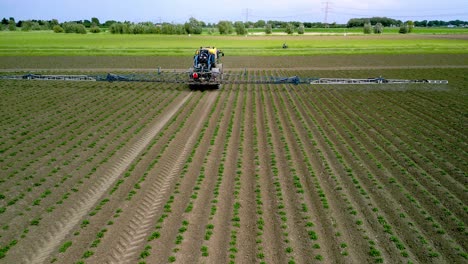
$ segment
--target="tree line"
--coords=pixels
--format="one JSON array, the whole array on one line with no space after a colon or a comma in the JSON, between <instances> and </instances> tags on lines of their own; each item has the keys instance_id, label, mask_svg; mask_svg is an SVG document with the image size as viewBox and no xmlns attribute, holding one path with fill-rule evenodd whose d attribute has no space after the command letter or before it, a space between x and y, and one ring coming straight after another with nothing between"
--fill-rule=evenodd
<instances>
[{"instance_id":1,"label":"tree line","mask_svg":"<svg viewBox=\"0 0 468 264\"><path fill-rule=\"evenodd\" d=\"M263 29L266 34L270 34L275 30L280 30L289 34L296 32L303 35L307 28L354 28L359 27L364 28L364 33L382 33L383 27L400 27L403 32L406 27L409 34L413 27L436 27L452 25L457 26L463 26L468 25L468 22L459 20L445 21L436 20L430 21L425 20L419 21L403 21L385 17L359 18L353 18L349 20L347 24L338 24L336 23L326 24L319 22L306 22L290 21L290 22L271 20L259 20L255 22L231 21L223 20L216 23L206 23L192 17L185 24L169 23L157 23L149 22L135 23L127 21L123 22L113 20L109 20L101 23L98 18L94 17L89 20L70 21L61 23L56 19L48 20L20 20L16 22L14 18L10 17L9 19L3 18L0 25L0 30L5 30L14 31L19 30L23 31L40 30L52 30L57 33L80 33L84 34L88 32L97 33L101 32L102 28L108 29L110 33L117 34L201 34L205 29L208 34L213 34L217 31L221 34L234 34L243 35L247 34L248 29L254 28Z\"/></svg>"},{"instance_id":2,"label":"tree line","mask_svg":"<svg viewBox=\"0 0 468 264\"><path fill-rule=\"evenodd\" d=\"M346 25L346 27L350 28L357 27L362 27L369 22L371 25L375 25L379 23L386 27L397 27L403 25L409 21L403 22L403 21L385 17L372 17L370 18L354 18L350 19ZM449 21L431 20L430 21L426 20L420 21L413 21L415 27L439 27L451 25L459 27L464 26L468 26L468 21L454 20Z\"/></svg>"}]
</instances>

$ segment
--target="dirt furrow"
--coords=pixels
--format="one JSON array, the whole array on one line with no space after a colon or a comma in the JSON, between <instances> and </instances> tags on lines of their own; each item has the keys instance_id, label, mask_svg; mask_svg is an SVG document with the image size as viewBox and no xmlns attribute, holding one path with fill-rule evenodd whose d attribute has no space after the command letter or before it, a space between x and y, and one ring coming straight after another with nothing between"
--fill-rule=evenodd
<instances>
[{"instance_id":1,"label":"dirt furrow","mask_svg":"<svg viewBox=\"0 0 468 264\"><path fill-rule=\"evenodd\" d=\"M264 108L264 102L262 99L263 89L267 89L264 85L256 87L256 124L258 128L258 143L259 169L260 179L259 179L262 198L264 224L263 241L262 245L264 249L265 261L267 263L284 263L288 262L284 253L284 248L280 239L278 239L278 234L282 233L277 213L278 207L278 202L276 198L272 176L272 170L270 164L270 154L272 151L267 142L266 131L266 114Z\"/></svg>"},{"instance_id":2,"label":"dirt furrow","mask_svg":"<svg viewBox=\"0 0 468 264\"><path fill-rule=\"evenodd\" d=\"M452 238L444 239L436 242L430 241L421 242L426 238L430 239L441 236L435 229L433 225L433 220L429 221L430 219L437 218L432 209L435 206L428 204L428 197L420 198L421 194L417 187L421 188L421 186L412 182L408 174L403 174L398 169L403 169L400 164L396 169L394 158L391 153L385 150L382 154L378 154L377 160L382 163L383 168L389 170L389 174L380 174L382 179L387 178L386 184L394 182L386 189L392 192L392 198L399 200L395 203L404 205L401 210L409 216L407 220L411 227L417 231L416 235L407 232L406 228L402 227L401 233L403 238L408 245L419 244L428 244L428 250L435 247L444 251L452 251L450 243L456 241ZM367 123L359 130L365 133L358 137L364 145L367 150L375 149L375 145L379 144L382 146L386 144L376 137L375 133L369 133L367 128L376 127L371 123ZM429 260L427 250L424 246L411 249L423 263ZM355 118L361 115L353 110L346 112L339 112L343 115L354 115ZM416 195L416 200L412 196L413 202L408 201L408 194ZM451 254L444 254L444 259ZM451 228L447 228L448 231L452 232ZM346 104L345 102L340 100L342 104ZM400 226L396 225L398 231ZM448 224L443 221L443 225ZM432 214L428 216L427 212ZM393 214L390 210L389 214ZM410 221L412 218L414 222Z\"/></svg>"},{"instance_id":3,"label":"dirt furrow","mask_svg":"<svg viewBox=\"0 0 468 264\"><path fill-rule=\"evenodd\" d=\"M29 253L22 257L21 263L42 263L60 243L63 239L72 229L91 209L94 205L115 181L118 177L147 145L171 117L185 102L191 96L188 93L182 100L163 116L137 141L128 149L120 155L123 158L116 160L113 167L103 173L101 178L87 191L82 193L81 197L77 199L75 204L70 209L63 213L64 218L60 220L55 219L50 221L50 223L56 222L50 227L51 231L41 230L44 238L30 245ZM9 256L18 256L14 251ZM20 249L20 247L15 247L15 249Z\"/></svg>"},{"instance_id":4,"label":"dirt furrow","mask_svg":"<svg viewBox=\"0 0 468 264\"><path fill-rule=\"evenodd\" d=\"M307 241L306 230L302 227L306 224L302 223L301 217L297 213L300 209L300 202L295 193L295 189L291 179L290 167L285 156L290 154L285 151L289 148L284 141L285 133L283 127L289 124L282 124L277 118L279 104L275 100L278 91L270 92L274 88L270 86L265 92L267 118L272 136L272 146L277 162L278 175L277 178L277 192L283 193L277 197L284 206L283 212L286 212L282 217L282 221L286 228L282 231L287 235L285 239L287 242L286 252L289 258L300 263L304 263L308 259L312 259L311 253L312 245Z\"/></svg>"},{"instance_id":5,"label":"dirt furrow","mask_svg":"<svg viewBox=\"0 0 468 264\"><path fill-rule=\"evenodd\" d=\"M225 105L229 100L227 92L217 92L219 99L217 107L213 111L213 115L209 121L210 125L206 131L206 136L200 144L203 151L200 152L200 158L204 158L203 163L203 172L206 176L202 179L198 177L197 182L202 181L198 188L191 188L203 190L202 192L194 190L194 194L198 197L193 202L193 208L190 212L186 212L183 218L188 224L186 227L187 231L183 234L184 238L175 257L181 263L198 263L202 262L200 249L204 241L206 240L205 235L206 227L209 220L211 207L210 202L213 198L213 191L216 185L217 175L225 140L226 126L222 126L222 122L228 120L224 118L226 112L232 111L232 106L228 105L224 110ZM213 139L215 127L220 126L213 144L210 143ZM209 146L207 151L204 149ZM180 218L178 222L180 225Z\"/></svg>"},{"instance_id":6,"label":"dirt furrow","mask_svg":"<svg viewBox=\"0 0 468 264\"><path fill-rule=\"evenodd\" d=\"M118 138L122 135L119 128L106 127L101 125L86 129L77 132L76 137L73 141L69 141L66 146L68 146L69 150L73 149L77 141L84 142L80 145L87 146L89 145L92 139L86 139L86 136L90 133L94 133L98 139L94 141L97 144L91 149L82 148L85 150L87 156L82 157L74 163L71 163L67 166L62 166L63 160L57 161L48 166L44 166L45 161L36 163L39 168L30 165L28 169L21 173L29 174L31 169L36 171L38 175L44 175L50 172L48 171L44 172L45 168L49 170L53 170L53 168L60 167L60 173L46 182L42 183L40 187L35 187L35 192L39 195L35 196L25 197L26 198L22 201L27 205L31 204L33 200L38 198L40 193L49 188L57 187L57 182L61 180L61 176L66 175L79 175L76 167L90 168L98 166L98 160L95 159L92 163L87 161L84 157L95 157L102 146L108 145L110 139ZM68 160L73 158L75 154L73 151L58 151L62 149L54 146L55 150L44 156L44 159L52 157L60 157L63 159ZM74 177L67 180L67 184L62 188L54 188L54 195L57 197L61 197L65 192L69 191L67 188L82 179L79 177ZM28 213L33 214L36 210L47 208L55 203L56 201L49 199L41 199L41 208L33 208L34 209ZM127 121L123 121L119 118L115 122L120 124L120 127L124 127L130 123L133 127L135 123L131 124L131 118ZM101 155L106 155L114 149L112 147L103 151ZM114 115L121 114L121 111L126 111L130 107L126 107L118 111ZM132 133L128 132L121 138L127 138L132 137ZM151 117L149 114L141 117L141 122ZM79 124L77 128L81 126L85 128L87 125ZM40 174L40 167L42 167L43 172ZM101 132L96 134L96 130ZM75 130L74 126L71 130ZM20 216L20 218L24 218L24 216ZM95 118L98 119L99 115ZM107 123L110 124L111 120ZM104 134L106 137L101 136ZM142 96L141 94L138 98Z\"/></svg>"},{"instance_id":7,"label":"dirt furrow","mask_svg":"<svg viewBox=\"0 0 468 264\"><path fill-rule=\"evenodd\" d=\"M336 144L337 148L347 165L351 170L356 179L355 183L348 182L347 186L351 188L358 188L355 193L359 192L366 198L365 203L360 204L359 208L374 233L377 232L379 239L376 241L380 244L385 244L387 239L390 240L391 235L396 235L396 238L403 237L405 242L408 236L412 236L412 239L417 240L413 233L407 232L407 228L400 228L407 224L403 221L412 221L408 217L404 219L398 216L397 212L403 212L399 201L394 199L394 196L389 192L389 188L382 188L377 184L385 184L382 179L390 176L383 176L382 172L371 168L364 162L368 157L362 157L358 152L360 149L350 142L350 138L355 138L354 136L346 135L333 116L333 114L337 115L338 111L337 105L342 105L334 100L329 99L334 97L315 93L314 95L320 103L319 108L323 110L328 123L327 124L328 135L336 142L340 142L340 144ZM406 251L398 252L394 245L382 246L387 251L390 258L390 262L396 262L408 259L414 260L421 248L405 248L411 252ZM386 220L391 227L390 234L385 234L383 227L375 220L379 217ZM397 259L402 253L406 255L404 259ZM339 112L349 112L340 106Z\"/></svg>"},{"instance_id":8,"label":"dirt furrow","mask_svg":"<svg viewBox=\"0 0 468 264\"><path fill-rule=\"evenodd\" d=\"M409 186L413 186L417 188L411 191L413 194L417 194L424 197L421 201L421 204L425 204L426 208L435 215L444 215L445 210L450 209L461 220L465 214L463 207L463 202L457 197L458 195L452 193L454 189L444 187L447 183L441 184L434 180L430 171L426 170L427 166L417 163L409 164L414 160L410 158L413 154L401 147L398 147L402 141L391 129L387 129L376 119L366 114L362 114L361 117L369 124L373 124L376 129L377 143L383 139L389 142L387 143L381 143L381 145L385 151L404 167L407 172L412 175ZM458 233L451 233L458 238L457 240L462 241L462 234ZM456 230L451 227L447 226L448 232ZM434 198L441 199L438 203L434 204ZM442 225L448 224L447 221L441 221ZM400 142L395 142L397 138ZM413 184L416 180L418 184ZM429 197L432 199L427 199Z\"/></svg>"},{"instance_id":9,"label":"dirt furrow","mask_svg":"<svg viewBox=\"0 0 468 264\"><path fill-rule=\"evenodd\" d=\"M181 170L188 156L188 154L192 149L198 136L197 131L200 130L204 120L208 114L210 108L214 101L216 94L212 93L207 96L206 100L201 107L200 115L196 117L199 121L190 129L188 138L184 133L184 139L176 140L171 147L171 156L168 156L164 165L161 162L161 166L165 166L167 170L160 173L157 178L152 184L150 190L145 193L144 199L147 203L142 203L134 209L136 214L134 218L130 220L128 225L124 230L124 234L117 239L117 246L111 251L106 263L134 263L136 260L136 254L146 240L151 227L157 214L162 208L163 203L166 199L173 184Z\"/></svg>"},{"instance_id":10,"label":"dirt furrow","mask_svg":"<svg viewBox=\"0 0 468 264\"><path fill-rule=\"evenodd\" d=\"M220 194L217 205L218 210L213 220L214 229L213 230L213 234L210 240L207 244L208 248L215 248L207 258L205 262L211 264L224 263L228 263L229 242L231 235L231 223L232 211L234 200L234 183L236 163L238 157L237 148L239 143L240 127L240 115L242 107L239 94L239 90L232 87L232 86L227 89L232 89L235 94L234 105L234 109L232 113L233 125L230 137L228 141L228 147L225 160L224 161L224 179L220 186L219 191Z\"/></svg>"},{"instance_id":11,"label":"dirt furrow","mask_svg":"<svg viewBox=\"0 0 468 264\"><path fill-rule=\"evenodd\" d=\"M452 210L458 217L463 218L466 213L462 200L466 197L466 181L460 170L460 178L453 174L441 173L440 168L446 167L443 161L436 164L429 160L426 160L429 155L429 149L419 150L415 147L413 150L413 141L411 136L405 133L403 129L396 129L391 125L386 129L381 131L382 135L386 136L395 146L399 146L399 150L412 160L406 164L413 162L417 164L416 166L420 172L414 172L415 176L421 184L427 188L432 194L442 201L445 206L450 206ZM376 112L373 113L375 120L388 120L394 118L387 118ZM393 121L396 123L400 122L400 118Z\"/></svg>"},{"instance_id":12,"label":"dirt furrow","mask_svg":"<svg viewBox=\"0 0 468 264\"><path fill-rule=\"evenodd\" d=\"M329 263L339 263L345 261L355 262L354 256L349 257L344 261L345 256L347 249L338 247L342 243L335 235L338 230L333 230L333 219L337 219L334 213L328 209L325 209L321 201L319 194L316 189L322 184L313 179L324 168L320 168L314 160L316 159L313 154L313 148L310 141L306 136L308 132L304 125L304 115L300 112L293 114L291 109L302 109L295 101L290 101L287 105L286 109L291 117L292 121L291 128L297 136L297 141L290 139L288 141L295 145L292 147L295 163L298 168L298 174L302 182L306 187L304 193L306 197L305 202L308 206L311 212L308 212L308 216L312 219L317 231L318 237L318 241L325 261ZM301 160L306 160L316 165L312 176L308 170L306 162L301 162ZM291 97L296 96L286 89L284 97L288 97L293 100ZM301 148L292 142L304 145L304 155L299 150ZM348 258L353 258L352 261Z\"/></svg>"},{"instance_id":13,"label":"dirt furrow","mask_svg":"<svg viewBox=\"0 0 468 264\"><path fill-rule=\"evenodd\" d=\"M143 159L144 156L156 155L164 151L163 146L167 139L167 135L176 129L175 120L183 113L187 111L184 109L189 108L192 103L195 96L191 96L184 105L183 110L177 112L164 127L166 127L152 139L147 148L129 165L129 169L117 179L110 192L103 196L99 205L95 207L86 220L91 223L85 227L81 226L75 227L74 232L66 237L67 243L73 243L73 246L65 252L56 252L55 259L63 260L83 258L83 249L86 248L95 253L88 260L93 263L95 257L102 258L109 244L106 239L113 236L112 230L120 230L120 223L123 217L119 217L123 208L125 212L129 205L130 194L139 194L140 192L136 193L133 188L137 186L145 186L139 177L144 173L152 161L147 159ZM152 115L145 127L150 127L155 118L160 118L160 113L169 109L168 105L175 104L182 99L181 93L178 92L173 94L167 102L161 107L160 105L152 107L151 111L146 111ZM80 188L86 189L93 184L97 175L89 179L90 183ZM104 238L102 230L109 231ZM127 197L123 203L122 197ZM106 163L101 166L107 166ZM115 140L119 140L118 136ZM96 234L100 234L98 238Z\"/></svg>"},{"instance_id":14,"label":"dirt furrow","mask_svg":"<svg viewBox=\"0 0 468 264\"><path fill-rule=\"evenodd\" d=\"M460 131L453 128L449 125L449 120L454 118L449 115L440 115L440 111L438 111L441 107L437 105L436 106L413 96L406 96L401 99L395 99L395 97L390 94L383 94L382 96L385 101L393 107L397 106L398 107L405 112L406 117L414 117L409 120L420 121L424 129L429 124L432 128L424 134L431 136L434 134L445 134L444 140L452 144L459 151L462 156L467 154L465 150L467 145L466 140L467 136L465 131Z\"/></svg>"},{"instance_id":15,"label":"dirt furrow","mask_svg":"<svg viewBox=\"0 0 468 264\"><path fill-rule=\"evenodd\" d=\"M253 147L253 130L252 125L253 121L252 110L253 105L252 98L252 91L250 86L245 86L241 88L244 92L244 106L243 110L244 124L243 122L244 134L242 160L242 170L240 179L241 185L239 196L240 210L239 209L240 219L239 241L238 246L239 250L237 254L236 261L243 263L251 263L255 262L256 256L256 245L255 241L257 214L256 216L255 193L255 171Z\"/></svg>"},{"instance_id":16,"label":"dirt furrow","mask_svg":"<svg viewBox=\"0 0 468 264\"><path fill-rule=\"evenodd\" d=\"M304 105L300 108L306 118L306 124L316 140L316 146L309 146L313 149L317 149L318 154L323 156L323 160L316 161L315 166L322 169L318 170L324 192L329 198L330 208L332 221L334 226L342 225L339 227L342 239L347 242L349 249L349 257L353 258L353 262L365 262L372 261L371 256L367 254L369 246L373 241L377 239L377 234L374 233L372 229L356 225L357 217L350 213L350 208L360 208L356 204L360 199L356 200L354 190L350 189L345 177L346 173L342 165L337 159L336 154L332 148L337 143L330 140L324 130L326 123L321 116L320 110L315 105L314 99L310 101L299 93L295 93L293 97L298 105ZM386 255L381 257L387 257L386 252L380 252ZM361 224L367 225L365 222Z\"/></svg>"}]
</instances>

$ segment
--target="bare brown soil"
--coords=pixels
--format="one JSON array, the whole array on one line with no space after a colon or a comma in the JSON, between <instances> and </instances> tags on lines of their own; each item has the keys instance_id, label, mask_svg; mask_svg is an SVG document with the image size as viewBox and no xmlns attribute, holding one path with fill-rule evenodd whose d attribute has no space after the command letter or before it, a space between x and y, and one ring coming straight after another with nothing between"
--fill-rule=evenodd
<instances>
[{"instance_id":1,"label":"bare brown soil","mask_svg":"<svg viewBox=\"0 0 468 264\"><path fill-rule=\"evenodd\" d=\"M231 57L227 54L223 59L223 63L226 69L281 69L298 68L319 69L326 68L336 69L359 68L390 67L428 67L465 66L468 59L468 54L458 54L454 55L446 54L422 55L348 55L306 56L284 56L274 57L256 56L252 57L246 56L239 56ZM191 58L181 57L139 57L117 56L89 57L85 56L75 57L54 56L34 57L1 57L0 69L12 71L20 70L82 70L88 72L92 71L123 70L137 70L154 71L159 67L166 69L187 69L191 66L192 62Z\"/></svg>"}]
</instances>

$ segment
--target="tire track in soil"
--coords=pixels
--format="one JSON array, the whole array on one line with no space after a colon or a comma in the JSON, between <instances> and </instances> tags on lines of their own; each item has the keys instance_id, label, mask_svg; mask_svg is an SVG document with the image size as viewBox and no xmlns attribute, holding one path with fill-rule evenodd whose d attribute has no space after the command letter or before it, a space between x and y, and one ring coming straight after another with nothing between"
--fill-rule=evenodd
<instances>
[{"instance_id":1,"label":"tire track in soil","mask_svg":"<svg viewBox=\"0 0 468 264\"><path fill-rule=\"evenodd\" d=\"M110 121L103 124L98 123L94 126L90 126L85 123L81 123L77 126L72 128L70 131L80 131L79 128L84 127L81 132L77 132L78 136L72 141L67 141L68 149L82 139L82 145L86 146L100 135L96 131L100 130L102 134L106 134L106 138L111 139L115 139L121 131L115 128L107 128L106 124L110 124ZM31 204L34 199L39 198L39 194L52 187L56 183L53 178L43 184L39 187L35 187L36 196L26 196L22 203L26 206ZM93 163L87 165L85 160L81 159L80 163L61 168L60 173L62 175L74 174L76 169L84 163L83 168L88 168L90 171L92 167L98 166L98 160L94 159ZM75 154L74 152L56 153L62 151L58 145L63 140L55 140L59 142L52 147L49 145L48 149L43 149L38 153L44 153L50 149L55 149L49 155L53 157L61 156L61 159L70 160ZM52 167L62 165L58 162L46 167L42 166L45 161L37 164L37 167L33 166L28 167L31 168L24 171L25 175L34 171L38 175L44 175L48 173L44 169L51 170ZM132 122L126 120L124 124L121 119L116 120L114 116L120 116L122 112L128 111L131 106L125 107L113 107L119 110L113 112L113 118L115 123L122 123L119 127L125 127ZM54 190L56 196L60 197L67 192L66 188L75 184L80 180L80 176L67 180L67 184L61 189ZM104 145L103 140L98 140L96 145L92 150L88 149L86 151L87 156L90 157L97 155L99 148ZM56 206L55 201L42 199L41 204L41 212L39 216L44 214L44 209L50 206ZM8 221L19 225L24 218L26 214L18 215ZM85 139L89 132L98 135L90 139ZM119 104L125 99L117 98L120 100L114 101L114 105ZM127 138L133 135L129 132L121 135ZM134 97L140 99L145 94L138 94ZM18 230L27 228L27 222L24 226L18 227ZM105 155L113 149L106 149L106 152L100 155ZM102 114L95 116L95 120L99 120ZM33 215L34 210L39 208L34 208L28 213ZM147 114L140 116L147 119ZM41 158L45 159L47 156L42 155ZM89 114L91 117L96 111ZM57 182L61 178L56 178ZM134 112L133 116L138 114ZM22 211L25 209L16 209ZM39 173L42 168L43 172ZM32 216L26 218L34 218Z\"/></svg>"},{"instance_id":2,"label":"tire track in soil","mask_svg":"<svg viewBox=\"0 0 468 264\"><path fill-rule=\"evenodd\" d=\"M22 263L43 263L53 251L66 236L93 207L93 206L101 197L106 191L127 168L138 155L151 141L170 119L187 100L192 95L189 93L172 109L159 119L157 123L137 141L134 145L130 147L126 153L122 155L112 167L104 173L102 177L89 189L81 196L82 198L76 202L74 206L67 211L63 213L63 219L56 222L46 234L44 234L43 239L33 245L30 253L23 258Z\"/></svg>"},{"instance_id":3,"label":"tire track in soil","mask_svg":"<svg viewBox=\"0 0 468 264\"><path fill-rule=\"evenodd\" d=\"M215 100L217 93L209 93L204 104L196 124L191 130L190 136L186 141L182 140L176 141L175 146L171 147L171 156L167 157L167 162L163 165L158 178L153 183L151 187L142 199L142 203L135 209L135 214L127 226L123 231L123 235L119 237L115 247L110 253L106 263L134 263L134 257L140 247L146 240L148 234L154 222L154 219L160 211L172 184L182 169L190 151L191 151L199 134L194 132L199 131Z\"/></svg>"}]
</instances>

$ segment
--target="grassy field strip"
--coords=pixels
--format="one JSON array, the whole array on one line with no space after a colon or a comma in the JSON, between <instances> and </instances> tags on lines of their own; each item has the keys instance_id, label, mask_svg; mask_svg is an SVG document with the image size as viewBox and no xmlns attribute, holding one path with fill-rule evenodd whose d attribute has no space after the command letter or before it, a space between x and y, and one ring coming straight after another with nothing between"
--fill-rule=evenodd
<instances>
[{"instance_id":1,"label":"grassy field strip","mask_svg":"<svg viewBox=\"0 0 468 264\"><path fill-rule=\"evenodd\" d=\"M170 118L189 97L189 93L176 107L163 118L145 135L134 145L130 148L128 152L122 156L123 158L97 182L95 187L90 190L87 194L83 196L86 199L81 203L79 203L77 208L72 208L67 214L69 215L66 224L62 225L47 238L37 245L33 255L28 256L24 261L28 263L38 263L45 260L59 244L70 231L89 211L102 195L102 193L108 189L119 175L126 169L129 164L159 131Z\"/></svg>"},{"instance_id":2,"label":"grassy field strip","mask_svg":"<svg viewBox=\"0 0 468 264\"><path fill-rule=\"evenodd\" d=\"M68 56L85 55L89 56L104 55L174 56L184 56L189 57L193 54L195 49L204 43L221 48L230 56L254 55L267 56L333 54L431 54L435 53L458 54L466 54L468 45L466 39L458 37L434 37L430 35L411 35L405 36L395 35L373 36L279 36L257 37L215 36L173 36L151 35L118 35L100 34L96 35L90 34L86 35L42 33L36 34L21 33L15 34L8 34L0 32L0 56L53 56L64 55ZM289 49L282 49L282 44L288 42Z\"/></svg>"}]
</instances>

